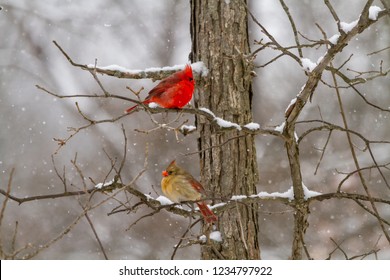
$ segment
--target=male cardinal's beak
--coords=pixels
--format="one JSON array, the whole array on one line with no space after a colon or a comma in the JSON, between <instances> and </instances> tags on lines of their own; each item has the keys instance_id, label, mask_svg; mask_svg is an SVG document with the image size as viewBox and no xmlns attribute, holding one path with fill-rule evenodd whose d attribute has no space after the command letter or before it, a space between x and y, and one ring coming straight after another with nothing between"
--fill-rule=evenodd
<instances>
[{"instance_id":1,"label":"male cardinal's beak","mask_svg":"<svg viewBox=\"0 0 390 280\"><path fill-rule=\"evenodd\" d=\"M163 172L162 170L162 175L163 177L167 177L168 175L168 173L165 169Z\"/></svg>"}]
</instances>

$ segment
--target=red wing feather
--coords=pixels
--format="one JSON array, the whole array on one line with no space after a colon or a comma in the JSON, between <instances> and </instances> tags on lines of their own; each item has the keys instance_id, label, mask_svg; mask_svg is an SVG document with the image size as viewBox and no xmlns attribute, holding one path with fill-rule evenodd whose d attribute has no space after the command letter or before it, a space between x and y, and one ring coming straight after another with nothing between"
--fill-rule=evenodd
<instances>
[{"instance_id":1,"label":"red wing feather","mask_svg":"<svg viewBox=\"0 0 390 280\"><path fill-rule=\"evenodd\" d=\"M146 98L146 99L150 99L152 97L158 97L167 90L181 81L180 77L175 74L173 75L164 79L149 92L147 97Z\"/></svg>"},{"instance_id":2,"label":"red wing feather","mask_svg":"<svg viewBox=\"0 0 390 280\"><path fill-rule=\"evenodd\" d=\"M192 187L196 189L199 193L204 194L205 194L205 191L203 187L196 179L192 178L190 179L189 180L189 181Z\"/></svg>"}]
</instances>

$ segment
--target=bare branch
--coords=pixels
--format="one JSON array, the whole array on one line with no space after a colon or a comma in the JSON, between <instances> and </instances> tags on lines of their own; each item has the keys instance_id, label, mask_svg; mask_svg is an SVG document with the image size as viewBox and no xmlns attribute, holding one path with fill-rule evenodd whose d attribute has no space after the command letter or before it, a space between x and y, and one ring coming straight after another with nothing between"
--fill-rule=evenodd
<instances>
[{"instance_id":1,"label":"bare branch","mask_svg":"<svg viewBox=\"0 0 390 280\"><path fill-rule=\"evenodd\" d=\"M374 211L376 217L384 234L390 244L390 236L387 232L381 218L376 206L373 200L371 200L372 197L371 192L368 187L366 181L365 177L363 176L362 172L358 171L358 174L362 185L367 195L370 199L370 203ZM340 93L338 87L338 85L336 77L334 73L332 73L332 77L335 88L341 115L345 129L349 131L349 128L346 116L344 110L344 108ZM346 131L346 134L351 153L355 166L357 170L360 170L360 164L359 162L352 142L351 135L348 131Z\"/></svg>"},{"instance_id":2,"label":"bare branch","mask_svg":"<svg viewBox=\"0 0 390 280\"><path fill-rule=\"evenodd\" d=\"M7 192L1 189L0 188L0 193L9 199L10 199L20 204L27 202L33 201L37 200L50 199L65 197L78 196L91 193L96 190L94 188L83 191L76 191L60 193L56 194L42 195L28 197L20 198L7 193Z\"/></svg>"},{"instance_id":3,"label":"bare branch","mask_svg":"<svg viewBox=\"0 0 390 280\"><path fill-rule=\"evenodd\" d=\"M92 221L87 213L85 213L85 216L89 224L96 239L103 254L105 259L108 260L108 257L106 253L102 243L100 239L92 222Z\"/></svg>"},{"instance_id":4,"label":"bare branch","mask_svg":"<svg viewBox=\"0 0 390 280\"><path fill-rule=\"evenodd\" d=\"M291 15L288 7L285 3L284 0L279 0L290 22L290 25L293 31L295 42L298 49L298 53L300 58L303 58L302 50L302 46L301 46L299 41L298 32L294 21Z\"/></svg>"},{"instance_id":5,"label":"bare branch","mask_svg":"<svg viewBox=\"0 0 390 280\"><path fill-rule=\"evenodd\" d=\"M390 49L390 46L383 48L379 50L369 53L366 55L369 56L374 55L386 50Z\"/></svg>"},{"instance_id":6,"label":"bare branch","mask_svg":"<svg viewBox=\"0 0 390 280\"><path fill-rule=\"evenodd\" d=\"M346 260L350 259L349 258L345 251L341 248L341 244L339 244L332 238L329 239L336 245L336 248L335 251L336 249L340 250L343 254ZM343 243L342 241L341 243Z\"/></svg>"},{"instance_id":7,"label":"bare branch","mask_svg":"<svg viewBox=\"0 0 390 280\"><path fill-rule=\"evenodd\" d=\"M2 228L1 226L3 222L4 216L5 211L7 206L8 201L10 192L11 190L12 182L15 169L16 168L12 168L9 177L7 187L7 189L5 193L5 199L3 202L2 207L0 213L0 228ZM3 243L2 236L0 233L0 256L4 256L5 254L3 247ZM0 191L2 191L1 189Z\"/></svg>"},{"instance_id":8,"label":"bare branch","mask_svg":"<svg viewBox=\"0 0 390 280\"><path fill-rule=\"evenodd\" d=\"M315 170L314 175L316 175L321 162L325 153L325 151L331 137L332 131L333 130L330 130L326 141L323 148L321 149L322 151L321 156L318 162Z\"/></svg>"},{"instance_id":9,"label":"bare branch","mask_svg":"<svg viewBox=\"0 0 390 280\"><path fill-rule=\"evenodd\" d=\"M375 161L375 165L361 168L359 170L355 170L347 174L347 176L342 180L340 182L337 188L337 192L340 192L343 185L350 177L358 172L365 171L363 170L368 170L377 169L381 171L379 172L382 172L382 168L388 168L390 165L390 163L382 164L384 165L378 165ZM384 177L383 173L382 176L383 177Z\"/></svg>"},{"instance_id":10,"label":"bare branch","mask_svg":"<svg viewBox=\"0 0 390 280\"><path fill-rule=\"evenodd\" d=\"M175 246L170 259L173 260L175 256L177 251L180 247L181 243L183 242L184 238L193 227L201 221L202 221L202 218L200 218L193 223L188 226L186 230L183 234L179 240L179 241Z\"/></svg>"},{"instance_id":11,"label":"bare branch","mask_svg":"<svg viewBox=\"0 0 390 280\"><path fill-rule=\"evenodd\" d=\"M62 183L64 187L64 193L67 193L67 185L66 178L65 173L66 175L66 169L64 165L63 169L63 173L64 174L60 175L56 165L55 163L54 156L55 155L51 155L52 163L54 170L58 178L59 178Z\"/></svg>"},{"instance_id":12,"label":"bare branch","mask_svg":"<svg viewBox=\"0 0 390 280\"><path fill-rule=\"evenodd\" d=\"M336 12L333 7L329 1L330 0L324 0L325 5L327 6L334 19L337 24L339 32L342 33L343 33L343 31L340 26L340 20Z\"/></svg>"},{"instance_id":13,"label":"bare branch","mask_svg":"<svg viewBox=\"0 0 390 280\"><path fill-rule=\"evenodd\" d=\"M381 223L385 224L389 226L390 226L390 222L386 220L376 213L374 209L374 211L371 210L365 205L360 201L359 200L355 200L356 204L357 204L364 210L369 213ZM369 201L370 203L372 202L370 201Z\"/></svg>"},{"instance_id":14,"label":"bare branch","mask_svg":"<svg viewBox=\"0 0 390 280\"><path fill-rule=\"evenodd\" d=\"M56 41L52 41L55 45L65 57L71 65L80 68L80 69L89 71L94 77L97 81L96 73L102 74L118 78L135 79L145 79L160 80L178 71L176 70L160 70L162 69L156 70L150 69L142 71L140 70L133 71L129 71L125 69L121 70L113 70L109 68L97 67L95 61L95 65L90 65L82 64L74 62L71 58ZM107 96L111 95L101 86L102 90Z\"/></svg>"},{"instance_id":15,"label":"bare branch","mask_svg":"<svg viewBox=\"0 0 390 280\"><path fill-rule=\"evenodd\" d=\"M259 26L261 30L270 40L275 48L279 50L285 55L289 56L299 63L300 65L301 63L299 57L289 51L285 48L282 47L277 41L267 30L256 18L251 12L248 8L245 3L244 3L246 7L249 14L254 22ZM271 44L268 44L268 46L271 46ZM255 53L251 54L254 55Z\"/></svg>"}]
</instances>

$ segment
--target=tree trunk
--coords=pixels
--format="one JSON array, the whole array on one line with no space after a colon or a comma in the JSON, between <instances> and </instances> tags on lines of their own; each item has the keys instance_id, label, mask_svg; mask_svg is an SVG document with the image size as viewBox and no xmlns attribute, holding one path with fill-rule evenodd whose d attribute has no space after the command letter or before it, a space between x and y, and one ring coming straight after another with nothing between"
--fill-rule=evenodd
<instances>
[{"instance_id":1,"label":"tree trunk","mask_svg":"<svg viewBox=\"0 0 390 280\"><path fill-rule=\"evenodd\" d=\"M210 109L216 116L243 125L252 121L251 104L252 91L251 86L253 63L246 57L250 53L248 39L247 11L241 0L222 1L216 0L203 1L191 0L191 11L192 61L203 61L209 70L209 75L197 81L197 93L195 101L196 106ZM254 137L235 130L222 131L211 124L202 117L197 116L196 123L200 133L198 144L200 152L201 174L202 182L214 197L229 198L233 195L249 195L257 193L255 184L258 179ZM222 235L222 243L210 241L202 247L202 259L260 259L260 253L258 234L258 223L257 204L245 205L237 203L236 207L220 214L217 226Z\"/></svg>"}]
</instances>

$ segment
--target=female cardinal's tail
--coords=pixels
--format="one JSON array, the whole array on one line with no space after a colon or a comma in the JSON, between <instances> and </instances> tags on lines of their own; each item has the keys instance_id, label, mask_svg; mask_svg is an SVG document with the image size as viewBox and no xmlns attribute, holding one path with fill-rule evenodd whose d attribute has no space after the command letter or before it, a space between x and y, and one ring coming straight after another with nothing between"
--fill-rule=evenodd
<instances>
[{"instance_id":1,"label":"female cardinal's tail","mask_svg":"<svg viewBox=\"0 0 390 280\"><path fill-rule=\"evenodd\" d=\"M212 223L217 221L217 217L207 205L203 202L197 202L199 209L204 218L207 223Z\"/></svg>"}]
</instances>

